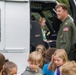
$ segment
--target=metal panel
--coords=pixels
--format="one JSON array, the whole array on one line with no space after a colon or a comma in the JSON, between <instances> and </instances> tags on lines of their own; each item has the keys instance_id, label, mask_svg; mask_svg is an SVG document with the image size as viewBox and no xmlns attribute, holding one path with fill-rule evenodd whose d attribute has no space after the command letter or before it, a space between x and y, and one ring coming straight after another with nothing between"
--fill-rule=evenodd
<instances>
[{"instance_id":1,"label":"metal panel","mask_svg":"<svg viewBox=\"0 0 76 75\"><path fill-rule=\"evenodd\" d=\"M32 1L57 1L55 0L29 0Z\"/></svg>"},{"instance_id":2,"label":"metal panel","mask_svg":"<svg viewBox=\"0 0 76 75\"><path fill-rule=\"evenodd\" d=\"M4 48L4 2L2 0L0 3L0 50L3 50Z\"/></svg>"},{"instance_id":3,"label":"metal panel","mask_svg":"<svg viewBox=\"0 0 76 75\"><path fill-rule=\"evenodd\" d=\"M7 1L57 1L55 0L4 0Z\"/></svg>"},{"instance_id":4,"label":"metal panel","mask_svg":"<svg viewBox=\"0 0 76 75\"><path fill-rule=\"evenodd\" d=\"M27 49L28 51L29 46L28 48L29 43L29 39L30 33L29 35L30 29L29 25L30 27L30 21L29 23L30 19L29 17L30 13L29 8L29 3L19 3L15 2L17 3L9 2L4 3L6 4L5 7L6 10L4 11L6 11L5 16L5 20L6 28L5 26L6 32L5 30L6 34L6 35L5 39L6 37L5 45L5 49L11 49L9 50L13 49L17 49L15 50L22 49ZM25 40L26 39L28 40Z\"/></svg>"},{"instance_id":5,"label":"metal panel","mask_svg":"<svg viewBox=\"0 0 76 75\"><path fill-rule=\"evenodd\" d=\"M3 53L5 56L7 58L12 61L13 61L17 64L18 68L18 74L16 75L21 75L22 73L25 69L28 63L27 62L29 52L30 48L29 50L30 46L29 48L30 42L29 38L30 40L30 11L29 6L30 8L29 3L15 2L5 2L5 49ZM21 62L21 66L20 64Z\"/></svg>"},{"instance_id":6,"label":"metal panel","mask_svg":"<svg viewBox=\"0 0 76 75\"><path fill-rule=\"evenodd\" d=\"M21 1L19 2L26 1L30 1L28 0L0 0L1 1Z\"/></svg>"}]
</instances>

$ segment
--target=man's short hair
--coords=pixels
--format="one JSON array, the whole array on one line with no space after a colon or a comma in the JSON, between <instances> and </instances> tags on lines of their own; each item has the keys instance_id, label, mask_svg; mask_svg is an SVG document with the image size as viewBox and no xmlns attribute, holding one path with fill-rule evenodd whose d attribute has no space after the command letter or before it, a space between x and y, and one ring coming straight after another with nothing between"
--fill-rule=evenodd
<instances>
[{"instance_id":1,"label":"man's short hair","mask_svg":"<svg viewBox=\"0 0 76 75\"><path fill-rule=\"evenodd\" d=\"M58 7L63 7L61 8L68 11L68 6L67 5L63 3L58 3L60 4L56 5L55 9L60 8Z\"/></svg>"}]
</instances>

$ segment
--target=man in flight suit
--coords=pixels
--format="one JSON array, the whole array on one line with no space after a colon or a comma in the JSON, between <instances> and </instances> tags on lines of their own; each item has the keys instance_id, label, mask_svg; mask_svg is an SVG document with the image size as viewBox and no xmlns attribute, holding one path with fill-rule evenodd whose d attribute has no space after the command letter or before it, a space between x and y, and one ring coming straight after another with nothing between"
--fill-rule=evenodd
<instances>
[{"instance_id":1,"label":"man in flight suit","mask_svg":"<svg viewBox=\"0 0 76 75\"><path fill-rule=\"evenodd\" d=\"M76 30L75 25L72 18L69 16L68 11L67 5L66 5L62 3L61 3L57 5L56 5L55 9L56 7L56 11L58 19L60 19L62 21L62 25L61 23L60 28L58 32L56 43L56 47L59 48L65 49L67 53L70 60L73 60L74 56L73 55L74 49L74 45L76 34Z\"/></svg>"}]
</instances>

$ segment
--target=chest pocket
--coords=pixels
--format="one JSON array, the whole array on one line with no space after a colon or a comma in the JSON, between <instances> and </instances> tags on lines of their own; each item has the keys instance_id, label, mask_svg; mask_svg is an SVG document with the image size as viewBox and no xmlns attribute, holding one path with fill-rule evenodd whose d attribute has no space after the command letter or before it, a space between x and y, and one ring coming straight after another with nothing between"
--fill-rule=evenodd
<instances>
[{"instance_id":1,"label":"chest pocket","mask_svg":"<svg viewBox=\"0 0 76 75\"><path fill-rule=\"evenodd\" d=\"M65 44L66 43L66 39L62 33L60 36L60 42L61 44Z\"/></svg>"}]
</instances>

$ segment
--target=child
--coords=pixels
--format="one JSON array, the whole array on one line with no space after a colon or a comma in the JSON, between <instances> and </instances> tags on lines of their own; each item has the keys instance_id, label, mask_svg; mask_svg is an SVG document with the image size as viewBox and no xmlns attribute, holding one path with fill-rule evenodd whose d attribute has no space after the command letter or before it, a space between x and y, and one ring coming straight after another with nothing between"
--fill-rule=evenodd
<instances>
[{"instance_id":1,"label":"child","mask_svg":"<svg viewBox=\"0 0 76 75\"><path fill-rule=\"evenodd\" d=\"M43 65L39 67L41 67L42 68L45 63L45 53L46 49L44 45L41 44L36 47L36 51L41 53L43 57Z\"/></svg>"},{"instance_id":2,"label":"child","mask_svg":"<svg viewBox=\"0 0 76 75\"><path fill-rule=\"evenodd\" d=\"M0 75L2 75L2 72L4 68L5 58L5 56L4 55L0 53Z\"/></svg>"},{"instance_id":3,"label":"child","mask_svg":"<svg viewBox=\"0 0 76 75\"><path fill-rule=\"evenodd\" d=\"M42 36L44 43L45 47L48 48L48 43L46 35L46 31L48 31L43 29L46 28L47 28L46 23L46 18L42 17L40 17L38 21L39 21L40 27L41 25Z\"/></svg>"},{"instance_id":4,"label":"child","mask_svg":"<svg viewBox=\"0 0 76 75\"><path fill-rule=\"evenodd\" d=\"M42 70L38 67L41 65L42 65L43 58L41 54L42 53L40 53L36 51L32 52L29 56L29 60L28 58L29 67L28 65L25 70L21 75L43 75Z\"/></svg>"},{"instance_id":5,"label":"child","mask_svg":"<svg viewBox=\"0 0 76 75\"><path fill-rule=\"evenodd\" d=\"M14 62L10 61L7 60L4 65L3 75L17 75L17 66Z\"/></svg>"},{"instance_id":6,"label":"child","mask_svg":"<svg viewBox=\"0 0 76 75\"><path fill-rule=\"evenodd\" d=\"M60 69L59 71L60 66L61 66L66 62L68 61L67 55L64 49L57 49L52 56L52 58L48 68L50 70L55 70L55 71L54 75L60 75Z\"/></svg>"},{"instance_id":7,"label":"child","mask_svg":"<svg viewBox=\"0 0 76 75\"><path fill-rule=\"evenodd\" d=\"M71 61L67 62L62 66L60 68L61 75L76 75L76 63L74 61Z\"/></svg>"},{"instance_id":8,"label":"child","mask_svg":"<svg viewBox=\"0 0 76 75\"><path fill-rule=\"evenodd\" d=\"M40 52L44 57L46 49L44 45L41 44L36 47L36 51Z\"/></svg>"},{"instance_id":9,"label":"child","mask_svg":"<svg viewBox=\"0 0 76 75\"><path fill-rule=\"evenodd\" d=\"M50 70L48 70L48 66L50 62L51 58L53 54L56 50L56 48L48 48L50 49L46 50L45 54L46 64L44 64L43 69L43 74L46 75L54 75L54 71Z\"/></svg>"}]
</instances>

